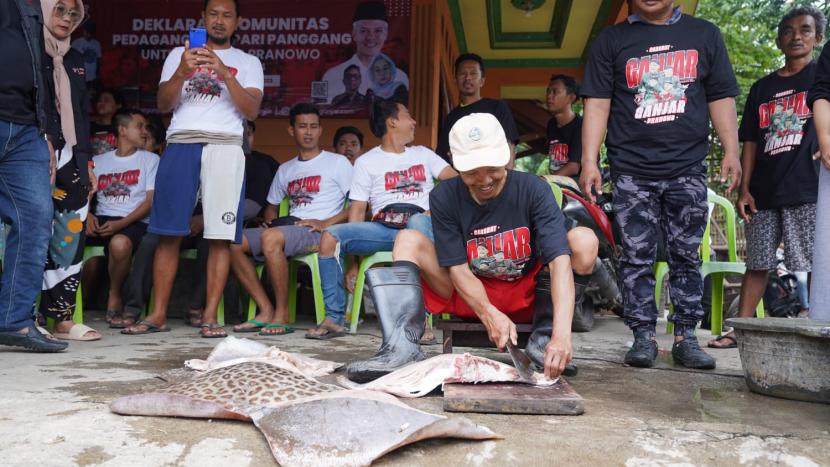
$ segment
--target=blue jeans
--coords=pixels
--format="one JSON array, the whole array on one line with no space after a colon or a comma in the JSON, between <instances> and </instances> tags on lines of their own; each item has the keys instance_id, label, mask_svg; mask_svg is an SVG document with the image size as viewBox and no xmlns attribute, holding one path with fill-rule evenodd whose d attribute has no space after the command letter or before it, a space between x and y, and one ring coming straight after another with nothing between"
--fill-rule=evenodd
<instances>
[{"instance_id":1,"label":"blue jeans","mask_svg":"<svg viewBox=\"0 0 830 467\"><path fill-rule=\"evenodd\" d=\"M32 308L42 284L47 251L51 235L53 210L49 177L49 153L46 141L35 126L28 126L0 121L0 218L7 226L8 234L0 284L0 331L15 331L33 325Z\"/></svg>"},{"instance_id":2,"label":"blue jeans","mask_svg":"<svg viewBox=\"0 0 830 467\"><path fill-rule=\"evenodd\" d=\"M808 278L809 272L805 271L797 271L793 273L797 280L797 294L798 298L801 308L805 310L810 308L808 294Z\"/></svg>"},{"instance_id":3,"label":"blue jeans","mask_svg":"<svg viewBox=\"0 0 830 467\"><path fill-rule=\"evenodd\" d=\"M391 251L397 234L400 230L387 227L377 222L361 222L335 225L325 230L337 239L338 245L336 256L319 256L319 266L327 318L341 326L345 324L345 291L343 287L344 273L344 262L346 254L357 255L368 255L381 251ZM417 230L433 241L431 217L424 214L416 214L411 217L407 224L407 229Z\"/></svg>"}]
</instances>

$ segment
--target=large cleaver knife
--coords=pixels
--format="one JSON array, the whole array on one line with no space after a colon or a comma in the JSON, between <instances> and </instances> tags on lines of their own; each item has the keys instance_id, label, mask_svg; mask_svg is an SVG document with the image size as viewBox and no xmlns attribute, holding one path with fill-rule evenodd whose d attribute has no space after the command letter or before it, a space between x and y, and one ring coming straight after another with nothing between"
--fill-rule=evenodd
<instances>
[{"instance_id":1,"label":"large cleaver knife","mask_svg":"<svg viewBox=\"0 0 830 467\"><path fill-rule=\"evenodd\" d=\"M507 344L507 348L514 365L522 379L531 383L535 382L534 376L531 367L532 363L530 359L522 350L518 348L508 340Z\"/></svg>"}]
</instances>

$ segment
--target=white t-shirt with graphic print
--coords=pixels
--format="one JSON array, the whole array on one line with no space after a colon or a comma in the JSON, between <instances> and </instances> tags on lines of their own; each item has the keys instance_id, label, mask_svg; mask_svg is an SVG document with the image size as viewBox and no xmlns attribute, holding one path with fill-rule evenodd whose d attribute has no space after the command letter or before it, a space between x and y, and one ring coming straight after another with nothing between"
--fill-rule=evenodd
<instances>
[{"instance_id":1,"label":"white t-shirt with graphic print","mask_svg":"<svg viewBox=\"0 0 830 467\"><path fill-rule=\"evenodd\" d=\"M200 67L187 78L183 86L179 103L175 110L167 133L168 137L182 130L193 130L241 136L243 132L243 124L244 118L233 102L224 81L211 70ZM220 59L236 78L243 88L255 88L262 91L264 86L263 68L259 59L236 48L214 50ZM160 83L170 80L179 66L185 47L175 47L166 58L161 75Z\"/></svg>"},{"instance_id":2,"label":"white t-shirt with graphic print","mask_svg":"<svg viewBox=\"0 0 830 467\"><path fill-rule=\"evenodd\" d=\"M127 156L116 156L115 151L110 151L93 158L95 166L93 170L96 177L98 190L96 194L97 205L95 209L95 214L101 216L124 217L128 216L146 200L147 193L154 190L156 174L160 159L158 155L144 150L137 150L134 154ZM149 215L141 221L149 222Z\"/></svg>"},{"instance_id":3,"label":"white t-shirt with graphic print","mask_svg":"<svg viewBox=\"0 0 830 467\"><path fill-rule=\"evenodd\" d=\"M417 205L425 210L429 209L428 195L434 186L433 180L448 166L447 162L428 148L421 146L407 147L403 154L389 153L377 146L363 155L355 161L354 174L350 191L350 199L358 201L367 201L370 205L373 214L393 203L405 203Z\"/></svg>"},{"instance_id":4,"label":"white t-shirt with graphic print","mask_svg":"<svg viewBox=\"0 0 830 467\"><path fill-rule=\"evenodd\" d=\"M346 157L323 150L319 155L308 161L296 157L280 165L268 193L267 203L278 206L283 198L289 197L289 215L304 219L324 220L332 217L343 210L352 178L352 165Z\"/></svg>"}]
</instances>

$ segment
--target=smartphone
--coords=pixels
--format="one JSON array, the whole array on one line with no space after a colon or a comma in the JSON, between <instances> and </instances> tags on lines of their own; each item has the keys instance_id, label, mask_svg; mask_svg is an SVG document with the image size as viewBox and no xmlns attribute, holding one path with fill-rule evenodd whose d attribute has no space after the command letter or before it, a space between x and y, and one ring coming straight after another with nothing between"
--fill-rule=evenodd
<instances>
[{"instance_id":1,"label":"smartphone","mask_svg":"<svg viewBox=\"0 0 830 467\"><path fill-rule=\"evenodd\" d=\"M190 48L202 48L205 46L207 38L206 30L203 28L192 28L189 33L189 44Z\"/></svg>"}]
</instances>

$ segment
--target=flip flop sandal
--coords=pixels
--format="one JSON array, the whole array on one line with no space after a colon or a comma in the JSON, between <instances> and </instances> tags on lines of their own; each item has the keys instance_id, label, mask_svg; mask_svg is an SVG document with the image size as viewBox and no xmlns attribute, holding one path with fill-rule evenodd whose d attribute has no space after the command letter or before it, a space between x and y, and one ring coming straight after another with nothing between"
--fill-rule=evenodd
<instances>
[{"instance_id":1,"label":"flip flop sandal","mask_svg":"<svg viewBox=\"0 0 830 467\"><path fill-rule=\"evenodd\" d=\"M101 334L89 326L82 324L74 324L70 329L68 333L59 333L57 332L53 333L54 337L62 340L85 341L96 341L101 339ZM91 332L94 332L98 335L88 336L86 335Z\"/></svg>"},{"instance_id":2,"label":"flip flop sandal","mask_svg":"<svg viewBox=\"0 0 830 467\"><path fill-rule=\"evenodd\" d=\"M186 325L196 328L202 328L202 310L195 310L189 309L187 315L184 320Z\"/></svg>"},{"instance_id":3,"label":"flip flop sandal","mask_svg":"<svg viewBox=\"0 0 830 467\"><path fill-rule=\"evenodd\" d=\"M715 338L715 342L720 342L726 339L731 341L731 343L724 345L712 345L712 343L708 343L706 347L718 349L722 349L737 348L737 342L736 338L730 335L725 334Z\"/></svg>"},{"instance_id":4,"label":"flip flop sandal","mask_svg":"<svg viewBox=\"0 0 830 467\"><path fill-rule=\"evenodd\" d=\"M224 326L222 326L217 323L205 323L200 326L200 334L202 338L224 338L228 336L226 331L224 330ZM222 329L222 332L217 334L212 334L209 332L216 329Z\"/></svg>"},{"instance_id":5,"label":"flip flop sandal","mask_svg":"<svg viewBox=\"0 0 830 467\"><path fill-rule=\"evenodd\" d=\"M265 327L267 323L253 319L251 319L241 324L252 324L255 326L244 328L239 328L238 326L234 326L233 331L236 333L255 333L261 331Z\"/></svg>"},{"instance_id":6,"label":"flip flop sandal","mask_svg":"<svg viewBox=\"0 0 830 467\"><path fill-rule=\"evenodd\" d=\"M168 332L171 330L166 326L159 326L147 320L142 320L137 323L133 326L144 326L148 329L141 331L137 331L133 330L129 327L122 330L120 334L131 335L140 335L163 332Z\"/></svg>"},{"instance_id":7,"label":"flip flop sandal","mask_svg":"<svg viewBox=\"0 0 830 467\"><path fill-rule=\"evenodd\" d=\"M120 314L118 310L107 310L105 316L105 320L107 324L111 324L114 318L115 318Z\"/></svg>"},{"instance_id":8,"label":"flip flop sandal","mask_svg":"<svg viewBox=\"0 0 830 467\"><path fill-rule=\"evenodd\" d=\"M124 312L121 317L117 317L109 323L109 328L114 329L124 329L136 323L137 315L133 315L129 313ZM119 322L114 322L116 318Z\"/></svg>"},{"instance_id":9,"label":"flip flop sandal","mask_svg":"<svg viewBox=\"0 0 830 467\"><path fill-rule=\"evenodd\" d=\"M305 336L306 339L319 340L328 340L333 338L342 337L346 335L345 331L333 331L327 328L321 328L326 330L326 334L321 335L307 334ZM320 325L315 329L321 329Z\"/></svg>"},{"instance_id":10,"label":"flip flop sandal","mask_svg":"<svg viewBox=\"0 0 830 467\"><path fill-rule=\"evenodd\" d=\"M293 333L295 330L286 324L266 324L263 329L259 331L258 335L263 336L281 336ZM282 329L284 332L266 332L270 329Z\"/></svg>"}]
</instances>

